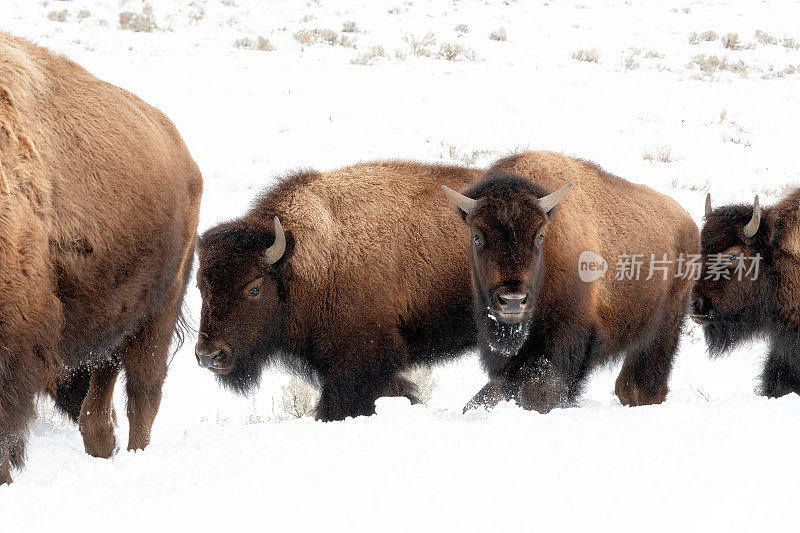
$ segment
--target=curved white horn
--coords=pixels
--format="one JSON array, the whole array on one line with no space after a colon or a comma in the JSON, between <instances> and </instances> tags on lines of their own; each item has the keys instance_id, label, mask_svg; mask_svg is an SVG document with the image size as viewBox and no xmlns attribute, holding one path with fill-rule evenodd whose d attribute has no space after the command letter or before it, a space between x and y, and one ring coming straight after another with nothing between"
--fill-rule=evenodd
<instances>
[{"instance_id":1,"label":"curved white horn","mask_svg":"<svg viewBox=\"0 0 800 533\"><path fill-rule=\"evenodd\" d=\"M471 199L455 191L444 185L441 186L444 193L451 202L457 206L468 215L473 212L477 204L477 200Z\"/></svg>"},{"instance_id":2,"label":"curved white horn","mask_svg":"<svg viewBox=\"0 0 800 533\"><path fill-rule=\"evenodd\" d=\"M712 212L711 196L710 193L707 193L705 204L705 217L707 218Z\"/></svg>"},{"instance_id":3,"label":"curved white horn","mask_svg":"<svg viewBox=\"0 0 800 533\"><path fill-rule=\"evenodd\" d=\"M285 234L279 219L278 216L274 216L275 234L275 241L270 247L265 250L264 254L265 258L269 264L273 264L280 260L285 251L286 245L286 241Z\"/></svg>"},{"instance_id":4,"label":"curved white horn","mask_svg":"<svg viewBox=\"0 0 800 533\"><path fill-rule=\"evenodd\" d=\"M570 189L573 184L568 183L556 191L546 196L539 199L538 203L541 209L546 213L550 211L554 207L562 200Z\"/></svg>"},{"instance_id":5,"label":"curved white horn","mask_svg":"<svg viewBox=\"0 0 800 533\"><path fill-rule=\"evenodd\" d=\"M743 229L743 233L746 238L751 238L757 233L760 223L761 214L759 202L759 196L755 195L753 213L751 219L748 223Z\"/></svg>"}]
</instances>

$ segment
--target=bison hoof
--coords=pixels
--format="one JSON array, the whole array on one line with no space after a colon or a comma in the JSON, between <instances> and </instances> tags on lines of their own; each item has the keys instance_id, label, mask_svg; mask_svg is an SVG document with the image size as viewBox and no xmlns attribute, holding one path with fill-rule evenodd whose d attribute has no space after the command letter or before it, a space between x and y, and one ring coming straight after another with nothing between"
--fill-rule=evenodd
<instances>
[{"instance_id":1,"label":"bison hoof","mask_svg":"<svg viewBox=\"0 0 800 533\"><path fill-rule=\"evenodd\" d=\"M112 426L102 428L98 431L92 431L84 430L82 433L86 453L94 457L103 458L111 458L119 449L117 445Z\"/></svg>"}]
</instances>

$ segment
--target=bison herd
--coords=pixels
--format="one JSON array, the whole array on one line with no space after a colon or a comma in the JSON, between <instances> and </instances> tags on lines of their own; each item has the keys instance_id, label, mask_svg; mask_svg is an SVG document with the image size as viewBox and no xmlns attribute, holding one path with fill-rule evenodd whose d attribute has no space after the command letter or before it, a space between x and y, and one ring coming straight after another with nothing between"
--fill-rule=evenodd
<instances>
[{"instance_id":1,"label":"bison herd","mask_svg":"<svg viewBox=\"0 0 800 533\"><path fill-rule=\"evenodd\" d=\"M790 191L776 205L762 209L758 203L713 208L708 197L703 232L673 199L608 173L593 163L556 153L529 151L502 158L486 170L391 160L363 163L327 172L304 171L287 175L259 196L247 214L196 235L203 178L176 129L164 115L128 92L101 81L67 59L9 34L0 35L0 482L11 483L11 468L21 468L36 394L49 394L59 409L78 423L87 453L108 458L115 450L112 392L119 372L124 372L130 430L128 449L145 448L159 407L170 347L183 340L182 302L196 253L199 259L196 281L203 300L195 350L197 362L233 391L245 393L257 387L264 367L277 359L320 385L321 393L315 416L326 421L373 413L378 396L403 396L417 402L415 386L402 375L409 367L431 364L477 348L489 379L464 410L508 400L538 412L576 404L588 373L598 365L623 360L614 391L624 405L660 404L667 397L669 377L686 315L703 326L710 353L721 353L757 335L772 341L760 386L766 396L800 392L800 190Z\"/></svg>"}]
</instances>

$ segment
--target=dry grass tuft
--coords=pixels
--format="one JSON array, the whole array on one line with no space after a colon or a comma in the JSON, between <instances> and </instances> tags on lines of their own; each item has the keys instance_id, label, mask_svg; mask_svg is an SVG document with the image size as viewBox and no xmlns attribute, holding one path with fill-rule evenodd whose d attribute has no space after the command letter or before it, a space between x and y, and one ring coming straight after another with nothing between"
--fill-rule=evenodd
<instances>
[{"instance_id":1,"label":"dry grass tuft","mask_svg":"<svg viewBox=\"0 0 800 533\"><path fill-rule=\"evenodd\" d=\"M654 150L645 150L643 153L643 159L653 162L669 163L675 161L672 157L670 149L666 147L659 147Z\"/></svg>"},{"instance_id":2,"label":"dry grass tuft","mask_svg":"<svg viewBox=\"0 0 800 533\"><path fill-rule=\"evenodd\" d=\"M51 11L47 14L47 18L52 21L59 22L66 22L68 15L68 10L64 9L65 10L55 11L56 10Z\"/></svg>"},{"instance_id":3,"label":"dry grass tuft","mask_svg":"<svg viewBox=\"0 0 800 533\"><path fill-rule=\"evenodd\" d=\"M599 63L600 54L594 47L591 51L586 49L577 51L572 54L572 58L581 61Z\"/></svg>"},{"instance_id":4,"label":"dry grass tuft","mask_svg":"<svg viewBox=\"0 0 800 533\"><path fill-rule=\"evenodd\" d=\"M755 30L755 36L759 43L767 45L775 45L778 43L778 39L761 30Z\"/></svg>"},{"instance_id":5,"label":"dry grass tuft","mask_svg":"<svg viewBox=\"0 0 800 533\"><path fill-rule=\"evenodd\" d=\"M713 31L708 30L699 34L695 33L690 34L689 39L690 44L698 44L701 42L708 42L716 40L719 36Z\"/></svg>"},{"instance_id":6,"label":"dry grass tuft","mask_svg":"<svg viewBox=\"0 0 800 533\"><path fill-rule=\"evenodd\" d=\"M259 35L255 41L248 38L237 39L234 43L234 47L248 50L267 51L274 51L276 48L271 44L269 40Z\"/></svg>"},{"instance_id":7,"label":"dry grass tuft","mask_svg":"<svg viewBox=\"0 0 800 533\"><path fill-rule=\"evenodd\" d=\"M489 34L489 38L490 40L501 41L507 41L507 37L506 30L502 27L496 31Z\"/></svg>"},{"instance_id":8,"label":"dry grass tuft","mask_svg":"<svg viewBox=\"0 0 800 533\"><path fill-rule=\"evenodd\" d=\"M737 33L728 33L721 38L721 41L724 47L733 50L743 50L743 45L740 41Z\"/></svg>"},{"instance_id":9,"label":"dry grass tuft","mask_svg":"<svg viewBox=\"0 0 800 533\"><path fill-rule=\"evenodd\" d=\"M282 393L279 405L279 411L276 417L279 420L297 419L314 415L315 406L319 396L317 392L311 385L297 377L293 376L288 385L282 386Z\"/></svg>"},{"instance_id":10,"label":"dry grass tuft","mask_svg":"<svg viewBox=\"0 0 800 533\"><path fill-rule=\"evenodd\" d=\"M436 44L434 33L430 32L418 40L412 33L403 38L410 46L410 50L413 55L420 57L430 57L432 54L428 47Z\"/></svg>"},{"instance_id":11,"label":"dry grass tuft","mask_svg":"<svg viewBox=\"0 0 800 533\"><path fill-rule=\"evenodd\" d=\"M436 54L436 58L452 61L468 60L475 61L477 57L475 51L470 48L457 43L443 43Z\"/></svg>"},{"instance_id":12,"label":"dry grass tuft","mask_svg":"<svg viewBox=\"0 0 800 533\"><path fill-rule=\"evenodd\" d=\"M152 6L145 4L141 13L137 13L128 11L119 13L119 25L121 29L137 32L151 32L157 29L157 25L153 13Z\"/></svg>"},{"instance_id":13,"label":"dry grass tuft","mask_svg":"<svg viewBox=\"0 0 800 533\"><path fill-rule=\"evenodd\" d=\"M698 55L693 58L687 66L687 68L694 68L696 65L705 75L710 76L719 71L726 71L739 74L743 77L747 76L749 67L741 60L735 63L729 62L726 56L721 59L715 56Z\"/></svg>"},{"instance_id":14,"label":"dry grass tuft","mask_svg":"<svg viewBox=\"0 0 800 533\"><path fill-rule=\"evenodd\" d=\"M318 43L322 43L330 45L335 45L338 41L338 34L334 30L317 28L315 29L301 29L293 34L293 38L302 45L310 45Z\"/></svg>"},{"instance_id":15,"label":"dry grass tuft","mask_svg":"<svg viewBox=\"0 0 800 533\"><path fill-rule=\"evenodd\" d=\"M374 63L378 58L385 58L386 56L383 46L372 46L369 51L359 54L359 56L351 60L351 64L358 65L370 65Z\"/></svg>"},{"instance_id":16,"label":"dry grass tuft","mask_svg":"<svg viewBox=\"0 0 800 533\"><path fill-rule=\"evenodd\" d=\"M469 29L467 25L465 24L457 24L459 25L455 26L454 31L460 32L463 33L469 33Z\"/></svg>"}]
</instances>

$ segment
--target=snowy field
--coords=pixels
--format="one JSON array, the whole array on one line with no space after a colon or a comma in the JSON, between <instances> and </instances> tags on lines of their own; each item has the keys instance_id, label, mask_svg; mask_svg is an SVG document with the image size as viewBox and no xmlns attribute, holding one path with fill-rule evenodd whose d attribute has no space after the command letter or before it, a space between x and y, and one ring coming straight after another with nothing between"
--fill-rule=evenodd
<instances>
[{"instance_id":1,"label":"snowy field","mask_svg":"<svg viewBox=\"0 0 800 533\"><path fill-rule=\"evenodd\" d=\"M553 149L596 161L610 171L673 196L701 223L705 192L711 191L715 205L760 197L767 204L800 179L797 145L800 119L800 9L794 2L628 1L285 0L107 1L0 0L0 30L28 37L79 62L97 76L132 91L167 113L182 133L206 180L200 231L243 212L256 192L285 171L301 167L329 169L361 160L395 157L483 166L516 149ZM541 415L503 404L492 412L461 413L462 406L487 381L473 354L435 370L428 405L412 407L402 399L379 399L377 416L326 424L290 417L282 407L290 377L279 369L270 370L254 398L239 398L219 388L210 373L196 366L191 337L173 359L148 450L126 453L127 421L120 415L117 439L124 449L109 461L84 455L78 428L64 422L44 399L30 437L27 469L15 473L15 485L0 487L0 531L166 531L276 530L377 531L759 531L798 524L800 398L794 395L770 401L753 393L766 348L761 342L717 360L708 360L700 329L689 326L684 336L665 405L625 409L612 394L618 367L601 369L592 376L582 406ZM196 324L201 300L192 283L187 300ZM117 386L116 409L124 414L124 398Z\"/></svg>"}]
</instances>

